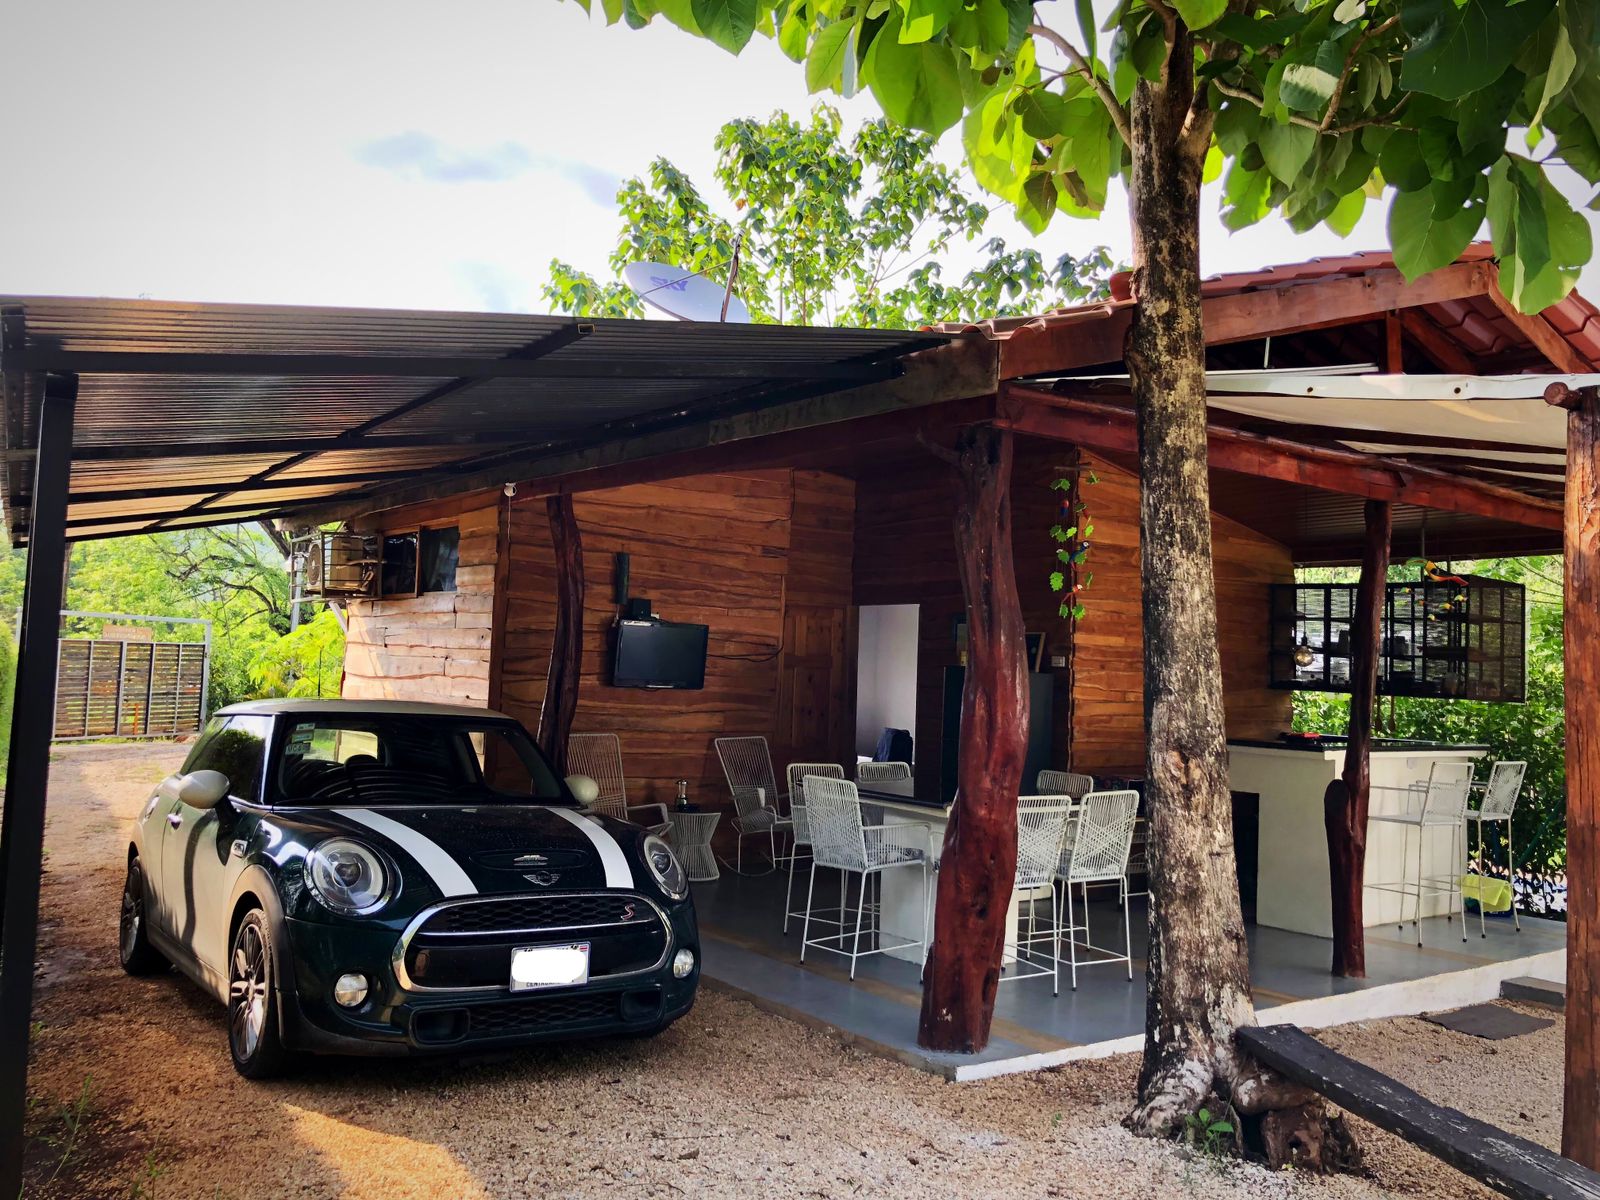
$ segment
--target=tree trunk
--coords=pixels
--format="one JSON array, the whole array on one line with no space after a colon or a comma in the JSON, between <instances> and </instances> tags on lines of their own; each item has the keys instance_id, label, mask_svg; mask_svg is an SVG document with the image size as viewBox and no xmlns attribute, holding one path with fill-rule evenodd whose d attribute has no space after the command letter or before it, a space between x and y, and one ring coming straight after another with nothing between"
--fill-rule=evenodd
<instances>
[{"instance_id":1,"label":"tree trunk","mask_svg":"<svg viewBox=\"0 0 1600 1200\"><path fill-rule=\"evenodd\" d=\"M1562 1154L1593 1169L1600 1169L1600 1047L1595 1028L1600 1018L1600 841L1596 826L1600 813L1600 389L1567 390L1563 406L1569 408L1565 510L1565 584L1564 621L1568 900L1566 1042Z\"/></svg>"},{"instance_id":2,"label":"tree trunk","mask_svg":"<svg viewBox=\"0 0 1600 1200\"><path fill-rule=\"evenodd\" d=\"M1135 313L1125 347L1137 412L1141 482L1141 544L1150 886L1146 1035L1138 1104L1126 1123L1138 1133L1170 1137L1217 1089L1243 1114L1282 1105L1265 1076L1234 1048L1234 1029L1253 1021L1245 932L1236 879L1225 741L1207 474L1205 355L1198 251L1201 174L1213 119L1203 103L1192 108L1194 37L1176 19L1162 83L1139 82L1132 101L1132 165L1129 188L1134 241Z\"/></svg>"},{"instance_id":3,"label":"tree trunk","mask_svg":"<svg viewBox=\"0 0 1600 1200\"><path fill-rule=\"evenodd\" d=\"M556 616L551 656L544 701L540 713L537 741L560 775L565 775L568 738L576 709L581 671L584 597L584 579L581 541L571 495L563 493L546 498L556 571Z\"/></svg>"},{"instance_id":4,"label":"tree trunk","mask_svg":"<svg viewBox=\"0 0 1600 1200\"><path fill-rule=\"evenodd\" d=\"M977 426L962 433L957 462L959 495L954 536L968 618L968 662L963 690L957 799L945 833L939 874L934 939L926 969L918 1039L923 1048L972 1054L987 1046L1003 952L1005 921L1013 889L1016 864L1016 811L1027 740L1029 697L1025 658L1025 633L1013 566L1011 512L1012 434Z\"/></svg>"},{"instance_id":5,"label":"tree trunk","mask_svg":"<svg viewBox=\"0 0 1600 1200\"><path fill-rule=\"evenodd\" d=\"M1333 944L1332 974L1352 978L1365 978L1364 917L1364 870L1370 786L1370 758L1383 611L1392 521L1391 504L1385 500L1365 501L1366 538L1351 634L1354 645L1351 667L1352 687L1347 747L1342 777L1329 784L1324 797L1325 827L1328 843Z\"/></svg>"}]
</instances>

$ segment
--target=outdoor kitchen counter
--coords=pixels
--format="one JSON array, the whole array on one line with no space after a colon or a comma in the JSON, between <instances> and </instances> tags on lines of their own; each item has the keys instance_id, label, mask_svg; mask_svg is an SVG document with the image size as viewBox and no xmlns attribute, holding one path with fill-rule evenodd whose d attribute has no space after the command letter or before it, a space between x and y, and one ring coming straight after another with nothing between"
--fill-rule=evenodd
<instances>
[{"instance_id":1,"label":"outdoor kitchen counter","mask_svg":"<svg viewBox=\"0 0 1600 1200\"><path fill-rule=\"evenodd\" d=\"M1230 789L1259 796L1256 923L1320 937L1332 937L1328 853L1323 811L1324 790L1343 770L1345 751L1343 744L1291 743L1238 740L1229 742ZM1378 787L1404 787L1427 778L1434 762L1480 759L1487 746L1375 740L1370 755L1372 791L1369 814L1401 810L1405 798ZM1368 827L1365 880L1370 884L1393 883L1402 878L1406 839L1412 839L1409 857L1414 873L1417 831L1395 823L1371 822ZM1424 834L1423 871L1426 875L1460 874L1465 864L1465 836L1453 847L1447 830L1431 829ZM1367 889L1364 896L1364 925L1400 924L1403 901L1409 919L1412 904L1401 895ZM1450 897L1442 893L1423 897L1422 915L1444 915L1451 905Z\"/></svg>"}]
</instances>

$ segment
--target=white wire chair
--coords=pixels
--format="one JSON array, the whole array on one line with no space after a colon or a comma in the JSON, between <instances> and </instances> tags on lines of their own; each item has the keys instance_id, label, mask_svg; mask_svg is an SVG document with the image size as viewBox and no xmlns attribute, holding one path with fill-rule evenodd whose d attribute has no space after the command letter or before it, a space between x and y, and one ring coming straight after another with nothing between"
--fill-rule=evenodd
<instances>
[{"instance_id":1,"label":"white wire chair","mask_svg":"<svg viewBox=\"0 0 1600 1200\"><path fill-rule=\"evenodd\" d=\"M792 832L793 821L781 811L783 797L776 784L769 747L765 736L716 737L714 744L724 771L736 812L732 825L737 835L735 871L742 874L742 849L746 837L765 835L769 837L769 858L774 870L778 865L777 834Z\"/></svg>"},{"instance_id":2,"label":"white wire chair","mask_svg":"<svg viewBox=\"0 0 1600 1200\"><path fill-rule=\"evenodd\" d=\"M1013 959L1013 971L1001 976L1001 982L1046 976L1052 977L1053 994L1059 994L1059 956L1055 950L1059 912L1054 882L1061 858L1061 848L1069 821L1076 808L1069 794L1024 797L1019 800L1017 818L1017 861L1014 888L1028 905L1026 933L1019 931L1016 943L1006 945L1007 956ZM1049 922L1044 936L1051 949L1047 967L1035 960L1041 956L1035 947L1040 939L1036 923L1036 910L1041 891L1050 902Z\"/></svg>"},{"instance_id":3,"label":"white wire chair","mask_svg":"<svg viewBox=\"0 0 1600 1200\"><path fill-rule=\"evenodd\" d=\"M1418 946L1422 945L1419 914L1424 893L1449 895L1447 920L1452 919L1460 899L1460 845L1464 840L1473 769L1471 762L1434 762L1427 779L1404 787L1370 785L1371 793L1394 793L1403 798L1403 807L1397 812L1369 812L1369 821L1399 824L1403 827L1401 854L1402 877L1397 883L1365 883L1367 889L1400 894L1401 900L1399 927L1403 932L1405 897L1414 898L1413 924ZM1445 876L1423 874L1424 843L1428 830L1442 828L1451 830L1451 872ZM1417 829L1416 878L1414 882L1405 875L1405 858L1412 828ZM1464 907L1461 939L1466 940Z\"/></svg>"},{"instance_id":4,"label":"white wire chair","mask_svg":"<svg viewBox=\"0 0 1600 1200\"><path fill-rule=\"evenodd\" d=\"M1487 781L1472 783L1471 788L1482 793L1478 808L1466 810L1466 820L1476 828L1479 887L1478 905L1480 917L1480 937L1486 937L1483 888L1485 854L1483 825L1504 822L1506 831L1508 884L1511 888L1511 911L1515 930L1520 933L1520 920L1517 913L1515 888L1516 878L1512 819L1523 785L1527 769L1526 761L1498 761L1493 764Z\"/></svg>"},{"instance_id":5,"label":"white wire chair","mask_svg":"<svg viewBox=\"0 0 1600 1200\"><path fill-rule=\"evenodd\" d=\"M620 740L615 733L578 733L569 735L567 746L567 767L569 775L585 775L594 780L600 791L588 807L621 820L643 825L652 833L662 837L670 831L672 823L666 806L660 802L628 806Z\"/></svg>"},{"instance_id":6,"label":"white wire chair","mask_svg":"<svg viewBox=\"0 0 1600 1200\"><path fill-rule=\"evenodd\" d=\"M804 780L806 818L813 852L800 959L803 963L809 946L849 957L852 981L858 958L913 946L925 954L927 944L926 907L929 824L919 823L868 826L863 823L857 787L852 781L807 775ZM897 938L888 942L875 917L867 936L873 944L868 950L861 950L862 928L869 879L890 869L914 867L921 872L924 892L924 919L921 939ZM847 908L850 875L861 876L853 936L841 922L838 933L811 939L810 933L817 867L841 871L843 879L841 894L843 906Z\"/></svg>"},{"instance_id":7,"label":"white wire chair","mask_svg":"<svg viewBox=\"0 0 1600 1200\"><path fill-rule=\"evenodd\" d=\"M1076 991L1078 966L1124 962L1131 982L1131 932L1127 896L1127 867L1139 800L1136 790L1114 791L1093 791L1083 796L1078 807L1075 840L1064 871L1058 871L1057 878L1066 894L1066 924L1056 924L1055 957L1059 960L1061 936L1067 937L1072 988ZM1083 924L1077 923L1073 899L1073 886L1114 882L1120 889L1124 922L1125 950L1119 957L1111 948L1096 946L1090 938L1088 901L1085 892ZM1077 957L1080 946L1098 955L1091 962L1080 964Z\"/></svg>"},{"instance_id":8,"label":"white wire chair","mask_svg":"<svg viewBox=\"0 0 1600 1200\"><path fill-rule=\"evenodd\" d=\"M790 812L793 823L793 841L794 851L789 857L789 872L784 909L783 931L786 935L790 917L804 915L801 911L791 910L793 884L796 864L801 846L810 846L811 840L809 825L806 817L804 781L807 776L844 780L844 770L840 765L832 763L790 763L786 770L790 801Z\"/></svg>"},{"instance_id":9,"label":"white wire chair","mask_svg":"<svg viewBox=\"0 0 1600 1200\"><path fill-rule=\"evenodd\" d=\"M858 786L885 783L909 782L913 777L911 764L898 761L876 762L868 761L856 763L856 781ZM882 824L883 812L881 807L866 802L863 808L864 821L868 824Z\"/></svg>"}]
</instances>

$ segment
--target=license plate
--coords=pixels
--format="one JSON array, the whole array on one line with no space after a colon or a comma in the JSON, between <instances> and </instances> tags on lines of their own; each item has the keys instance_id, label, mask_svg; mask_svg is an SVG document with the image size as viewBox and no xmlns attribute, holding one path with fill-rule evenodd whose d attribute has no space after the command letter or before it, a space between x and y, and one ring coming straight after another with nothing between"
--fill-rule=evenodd
<instances>
[{"instance_id":1,"label":"license plate","mask_svg":"<svg viewBox=\"0 0 1600 1200\"><path fill-rule=\"evenodd\" d=\"M590 943L573 943L561 945L545 945L513 948L511 956L510 991L517 991L584 984L589 980Z\"/></svg>"}]
</instances>

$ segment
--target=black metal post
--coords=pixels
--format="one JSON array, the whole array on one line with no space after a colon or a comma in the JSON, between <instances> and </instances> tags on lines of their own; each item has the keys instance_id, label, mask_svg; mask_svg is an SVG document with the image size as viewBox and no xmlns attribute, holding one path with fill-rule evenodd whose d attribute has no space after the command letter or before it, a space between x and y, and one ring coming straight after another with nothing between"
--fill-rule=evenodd
<instances>
[{"instance_id":1,"label":"black metal post","mask_svg":"<svg viewBox=\"0 0 1600 1200\"><path fill-rule=\"evenodd\" d=\"M58 636L66 552L65 525L78 380L75 375L48 378L40 411L23 608L4 810L0 823L0 864L4 870L4 908L0 912L0 1197L15 1197L21 1194L28 1056L50 744L55 705Z\"/></svg>"}]
</instances>

